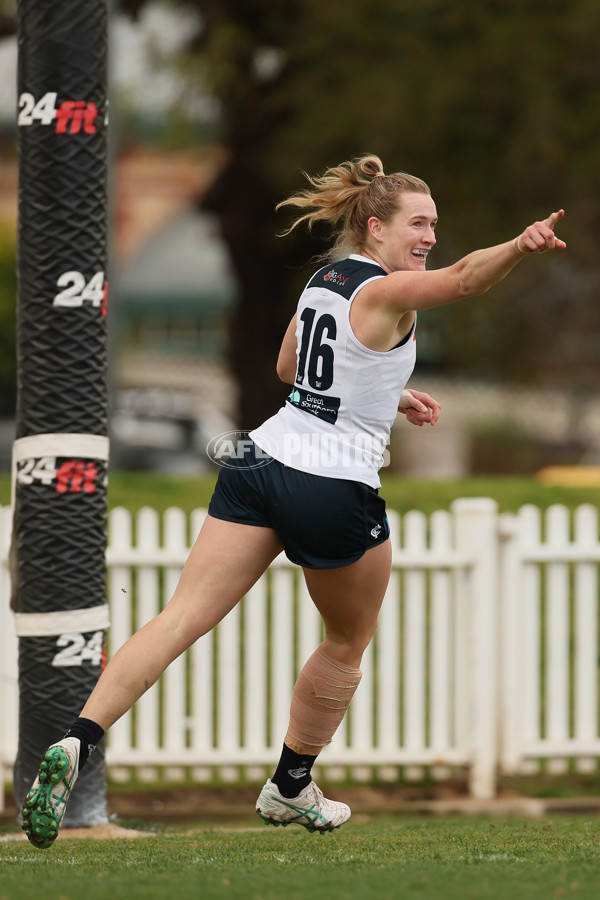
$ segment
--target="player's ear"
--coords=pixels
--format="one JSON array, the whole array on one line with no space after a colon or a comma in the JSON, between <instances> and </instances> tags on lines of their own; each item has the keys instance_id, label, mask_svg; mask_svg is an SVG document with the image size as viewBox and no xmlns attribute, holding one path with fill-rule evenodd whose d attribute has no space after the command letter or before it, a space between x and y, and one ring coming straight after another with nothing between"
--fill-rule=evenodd
<instances>
[{"instance_id":1,"label":"player's ear","mask_svg":"<svg viewBox=\"0 0 600 900\"><path fill-rule=\"evenodd\" d=\"M376 241L381 241L382 237L382 232L381 221L377 217L373 216L368 219L367 225L369 232Z\"/></svg>"}]
</instances>

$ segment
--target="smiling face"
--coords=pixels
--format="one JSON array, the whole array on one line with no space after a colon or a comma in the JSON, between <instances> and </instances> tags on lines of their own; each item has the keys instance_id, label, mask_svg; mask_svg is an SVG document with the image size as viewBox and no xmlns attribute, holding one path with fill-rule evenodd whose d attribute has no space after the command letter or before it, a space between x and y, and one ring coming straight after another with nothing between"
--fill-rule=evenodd
<instances>
[{"instance_id":1,"label":"smiling face","mask_svg":"<svg viewBox=\"0 0 600 900\"><path fill-rule=\"evenodd\" d=\"M400 192L397 211L385 222L373 217L368 221L369 231L364 249L366 254L377 260L387 272L404 270L425 271L428 252L436 244L435 227L437 220L437 211L431 195L411 192Z\"/></svg>"}]
</instances>

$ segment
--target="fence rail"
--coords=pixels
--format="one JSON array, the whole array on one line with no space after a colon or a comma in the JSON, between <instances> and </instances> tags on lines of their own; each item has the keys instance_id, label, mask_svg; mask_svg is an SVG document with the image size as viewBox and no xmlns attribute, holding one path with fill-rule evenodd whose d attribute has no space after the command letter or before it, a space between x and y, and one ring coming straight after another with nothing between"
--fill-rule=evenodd
<instances>
[{"instance_id":1,"label":"fence rail","mask_svg":"<svg viewBox=\"0 0 600 900\"><path fill-rule=\"evenodd\" d=\"M499 514L492 499L455 500L450 511L438 511L428 518L416 510L401 517L390 513L393 569L376 636L362 659L363 679L344 724L318 760L332 778L350 773L356 778L419 778L427 770L441 778L457 767L468 770L472 795L487 798L494 794L497 772L563 771L572 757L580 771L595 771L600 751L598 728L598 566L600 559L597 513L593 506L579 506L571 520L568 509L554 505L544 517L536 507L526 506L517 515ZM110 731L106 759L112 777L154 779L159 766L163 777L179 778L185 769L198 779L208 778L216 768L222 778L259 777L276 761L287 726L291 693L297 672L321 639L321 624L299 569L281 555L224 621L190 648ZM162 519L154 509L142 509L134 518L123 508L110 512L107 557L111 626L108 636L109 656L167 603L206 512L198 510L188 518L180 509L167 510ZM8 602L10 586L6 564L12 517L10 508L0 508L0 763L6 776L17 749L17 641ZM80 636L58 636L67 652Z\"/></svg>"}]
</instances>

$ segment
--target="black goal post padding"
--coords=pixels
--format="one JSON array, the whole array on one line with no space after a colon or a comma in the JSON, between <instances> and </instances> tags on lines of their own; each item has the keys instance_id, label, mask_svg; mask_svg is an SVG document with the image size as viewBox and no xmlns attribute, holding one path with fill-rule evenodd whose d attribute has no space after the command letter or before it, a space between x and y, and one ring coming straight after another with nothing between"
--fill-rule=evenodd
<instances>
[{"instance_id":1,"label":"black goal post padding","mask_svg":"<svg viewBox=\"0 0 600 900\"><path fill-rule=\"evenodd\" d=\"M106 599L106 499L108 454L106 385L107 109L107 8L105 0L18 0L18 135L19 167L17 360L18 364L17 430L13 453L13 600L19 644L19 735L14 777L15 798L20 809L47 746L60 739L81 709L101 672L108 621ZM63 824L73 827L106 823L106 763L102 742L76 784Z\"/></svg>"}]
</instances>

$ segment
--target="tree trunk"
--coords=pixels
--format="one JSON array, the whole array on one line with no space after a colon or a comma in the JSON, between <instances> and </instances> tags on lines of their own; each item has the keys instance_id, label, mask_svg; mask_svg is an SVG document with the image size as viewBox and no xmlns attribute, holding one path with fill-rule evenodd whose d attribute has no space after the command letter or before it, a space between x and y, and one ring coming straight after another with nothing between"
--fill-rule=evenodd
<instances>
[{"instance_id":1,"label":"tree trunk","mask_svg":"<svg viewBox=\"0 0 600 900\"><path fill-rule=\"evenodd\" d=\"M277 200L247 160L233 157L202 200L202 206L216 214L220 220L222 235L229 248L240 288L239 304L232 317L230 327L229 364L239 387L238 428L249 430L277 411L287 397L288 389L276 376L276 363L280 345L296 306L298 295L309 276L298 268L317 248L312 238L301 235L281 239L276 237L277 224L274 210Z\"/></svg>"}]
</instances>

